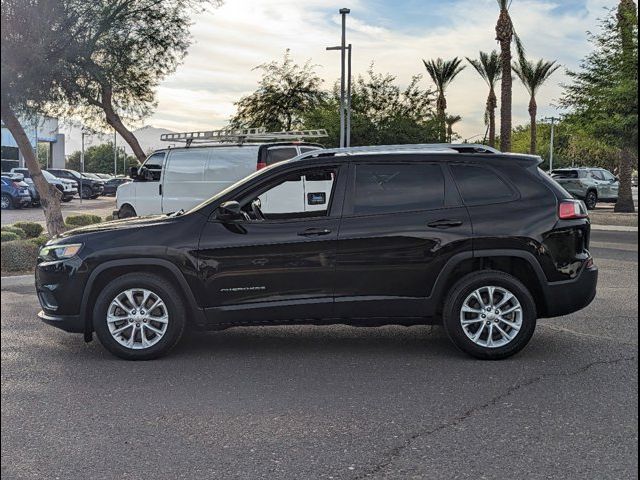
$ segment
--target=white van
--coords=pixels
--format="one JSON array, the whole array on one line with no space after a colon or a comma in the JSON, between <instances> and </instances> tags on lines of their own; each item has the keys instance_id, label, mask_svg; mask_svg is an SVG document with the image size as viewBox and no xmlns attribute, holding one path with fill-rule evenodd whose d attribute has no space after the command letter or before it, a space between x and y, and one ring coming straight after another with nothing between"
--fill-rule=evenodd
<instances>
[{"instance_id":1,"label":"white van","mask_svg":"<svg viewBox=\"0 0 640 480\"><path fill-rule=\"evenodd\" d=\"M133 181L119 186L116 193L117 211L113 214L118 218L168 213L190 209L255 171L277 162L290 159L308 151L322 149L320 145L297 142L281 143L249 143L198 145L160 150L149 156L142 166L132 173ZM304 179L283 184L282 191L261 198L262 208L265 213L283 211L293 202L303 204L307 210L322 208L322 197L329 198L332 179Z\"/></svg>"}]
</instances>

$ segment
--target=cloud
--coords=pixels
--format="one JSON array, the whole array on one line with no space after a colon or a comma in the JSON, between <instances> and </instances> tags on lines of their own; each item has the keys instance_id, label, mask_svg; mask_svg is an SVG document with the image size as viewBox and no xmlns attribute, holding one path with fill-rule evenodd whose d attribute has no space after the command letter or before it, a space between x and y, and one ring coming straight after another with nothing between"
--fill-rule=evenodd
<instances>
[{"instance_id":1,"label":"cloud","mask_svg":"<svg viewBox=\"0 0 640 480\"><path fill-rule=\"evenodd\" d=\"M318 66L318 72L330 86L339 77L339 53L325 51L325 47L339 44L339 9L345 2L329 0L228 0L221 8L199 15L192 29L194 42L184 63L158 88L158 108L147 123L174 130L193 130L223 127L234 112L233 102L255 89L260 73L251 69L257 65L281 57L287 47L296 61L302 63L309 59ZM378 71L392 73L405 85L415 73L425 74L421 58L464 56L476 57L479 50L487 51L497 48L494 30L498 14L495 0L424 1L423 17L416 13L416 2L411 1L411 16L384 16L392 8L401 15L403 2L354 0L349 2L352 12L349 18L349 40L354 46L354 74L364 73L373 60ZM596 29L596 19L611 2L603 0L574 0L570 8L560 0L515 0L511 8L515 26L532 58L557 59L564 67L575 68L590 48L584 31ZM484 83L469 66L450 87L448 98L450 112L464 116L459 130L465 138L484 132L483 112L487 91ZM561 94L560 83L566 80L564 72L558 71L540 92L538 100L541 117L555 112L552 104ZM516 123L528 122L526 92L516 80L514 84L514 119ZM442 25L429 21L431 10L436 18L447 18ZM425 76L423 87L432 86Z\"/></svg>"}]
</instances>

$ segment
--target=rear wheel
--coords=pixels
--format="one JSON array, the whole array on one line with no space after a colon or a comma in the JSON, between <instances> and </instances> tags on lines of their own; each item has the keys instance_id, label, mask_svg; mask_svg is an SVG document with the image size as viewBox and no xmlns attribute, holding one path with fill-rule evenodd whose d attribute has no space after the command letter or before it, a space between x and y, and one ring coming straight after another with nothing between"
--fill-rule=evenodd
<instances>
[{"instance_id":1,"label":"rear wheel","mask_svg":"<svg viewBox=\"0 0 640 480\"><path fill-rule=\"evenodd\" d=\"M149 360L162 356L177 344L183 333L185 325L185 308L180 294L168 280L156 275L145 273L131 273L115 279L106 286L98 296L94 310L93 319L94 330L103 346L113 354L126 360Z\"/></svg>"},{"instance_id":2,"label":"rear wheel","mask_svg":"<svg viewBox=\"0 0 640 480\"><path fill-rule=\"evenodd\" d=\"M536 324L536 312L535 303L528 289L516 278L503 272L495 271L483 271L470 274L462 278L452 289L445 302L443 314L444 327L449 337L457 347L466 353L480 359L496 360L506 358L519 352L528 344L534 332Z\"/></svg>"},{"instance_id":3,"label":"rear wheel","mask_svg":"<svg viewBox=\"0 0 640 480\"><path fill-rule=\"evenodd\" d=\"M598 197L597 192L593 191L589 191L586 196L585 199L585 203L587 207L590 211L595 209L598 202Z\"/></svg>"},{"instance_id":4,"label":"rear wheel","mask_svg":"<svg viewBox=\"0 0 640 480\"><path fill-rule=\"evenodd\" d=\"M135 217L136 213L134 209L129 205L123 205L120 209L118 213L118 218L122 219Z\"/></svg>"},{"instance_id":5,"label":"rear wheel","mask_svg":"<svg viewBox=\"0 0 640 480\"><path fill-rule=\"evenodd\" d=\"M13 204L12 198L7 194L3 193L1 196L0 202L0 206L2 210L8 209L12 208Z\"/></svg>"},{"instance_id":6,"label":"rear wheel","mask_svg":"<svg viewBox=\"0 0 640 480\"><path fill-rule=\"evenodd\" d=\"M62 202L70 202L73 198L74 197L64 196L66 197L62 197Z\"/></svg>"}]
</instances>

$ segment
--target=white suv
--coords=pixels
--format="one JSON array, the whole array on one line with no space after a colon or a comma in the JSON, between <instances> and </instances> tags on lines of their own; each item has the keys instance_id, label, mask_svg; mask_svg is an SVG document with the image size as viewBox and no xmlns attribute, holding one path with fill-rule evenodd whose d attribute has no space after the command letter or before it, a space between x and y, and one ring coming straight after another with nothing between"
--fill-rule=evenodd
<instances>
[{"instance_id":1,"label":"white suv","mask_svg":"<svg viewBox=\"0 0 640 480\"><path fill-rule=\"evenodd\" d=\"M256 171L278 162L290 159L309 151L323 149L320 145L290 142L286 143L245 143L182 147L159 150L150 155L141 167L130 173L134 181L120 185L116 192L117 208L113 215L118 218L168 213L190 209ZM281 194L262 199L264 211L274 213L294 201L304 204L308 210L322 208L322 187L330 188L331 180L302 178L285 186ZM305 198L305 191L313 191L314 197ZM308 188L308 182L313 182L313 188ZM325 192L324 198L328 198L330 192Z\"/></svg>"},{"instance_id":2,"label":"white suv","mask_svg":"<svg viewBox=\"0 0 640 480\"><path fill-rule=\"evenodd\" d=\"M78 192L77 187L77 182L70 180L58 178L51 173L45 170L41 170L43 176L48 183L55 186L62 194L62 202L70 202ZM32 184L35 187L29 171L27 168L12 168L11 173L19 174L23 175L25 183L31 186Z\"/></svg>"}]
</instances>

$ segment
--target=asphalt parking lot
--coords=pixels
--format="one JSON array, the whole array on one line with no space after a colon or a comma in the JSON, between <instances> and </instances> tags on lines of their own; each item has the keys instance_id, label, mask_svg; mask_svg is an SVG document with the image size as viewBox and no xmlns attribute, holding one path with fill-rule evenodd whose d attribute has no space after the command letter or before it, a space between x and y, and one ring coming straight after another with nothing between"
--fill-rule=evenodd
<instances>
[{"instance_id":1,"label":"asphalt parking lot","mask_svg":"<svg viewBox=\"0 0 640 480\"><path fill-rule=\"evenodd\" d=\"M79 198L75 198L69 202L61 204L63 217L65 218L70 215L87 214L99 215L103 220L107 215L111 215L116 208L115 197L102 196L95 199L85 199L81 202ZM3 210L1 217L1 225L11 224L20 221L30 221L44 223L44 214L42 208L38 207L21 209Z\"/></svg>"},{"instance_id":2,"label":"asphalt parking lot","mask_svg":"<svg viewBox=\"0 0 640 480\"><path fill-rule=\"evenodd\" d=\"M638 417L638 233L595 231L592 248L601 272L598 296L588 309L564 318L541 321L529 347L515 358L499 362L480 362L456 352L439 327L389 327L370 329L343 327L281 327L243 328L188 336L169 357L146 363L123 362L109 355L98 343L84 344L81 338L42 325L35 317L37 302L32 287L3 287L1 324L2 392L2 478L126 479L454 479L637 479Z\"/></svg>"}]
</instances>

